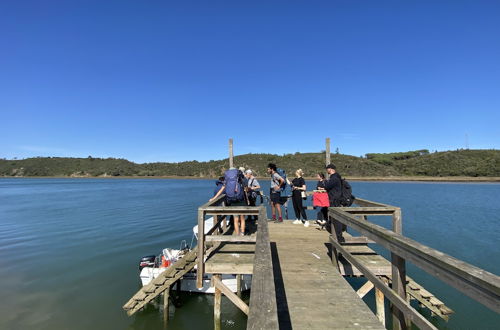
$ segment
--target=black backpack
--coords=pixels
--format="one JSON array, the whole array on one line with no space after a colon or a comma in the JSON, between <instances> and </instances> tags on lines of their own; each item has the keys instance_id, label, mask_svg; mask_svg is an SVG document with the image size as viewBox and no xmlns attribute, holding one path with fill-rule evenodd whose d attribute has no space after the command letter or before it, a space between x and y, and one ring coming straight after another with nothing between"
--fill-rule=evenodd
<instances>
[{"instance_id":1,"label":"black backpack","mask_svg":"<svg viewBox=\"0 0 500 330\"><path fill-rule=\"evenodd\" d=\"M348 181L342 178L341 181L341 194L340 199L339 201L341 206L346 207L348 207L352 205L355 198L352 194L352 188Z\"/></svg>"}]
</instances>

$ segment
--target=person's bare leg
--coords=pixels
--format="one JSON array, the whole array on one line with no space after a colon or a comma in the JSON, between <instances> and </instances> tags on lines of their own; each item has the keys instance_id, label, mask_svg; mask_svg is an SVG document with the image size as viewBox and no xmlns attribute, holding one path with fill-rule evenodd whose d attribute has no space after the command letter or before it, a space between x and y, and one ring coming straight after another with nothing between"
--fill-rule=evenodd
<instances>
[{"instance_id":1,"label":"person's bare leg","mask_svg":"<svg viewBox=\"0 0 500 330\"><path fill-rule=\"evenodd\" d=\"M240 231L239 222L239 216L234 215L236 216L232 217L234 218L233 222L234 226L234 231L236 235L239 235L239 229Z\"/></svg>"},{"instance_id":2,"label":"person's bare leg","mask_svg":"<svg viewBox=\"0 0 500 330\"><path fill-rule=\"evenodd\" d=\"M243 216L240 216L240 217L241 233L245 234L245 216L241 215Z\"/></svg>"},{"instance_id":3,"label":"person's bare leg","mask_svg":"<svg viewBox=\"0 0 500 330\"><path fill-rule=\"evenodd\" d=\"M271 202L272 213L272 217L274 221L276 219L276 215L275 208L276 207L274 202Z\"/></svg>"},{"instance_id":4,"label":"person's bare leg","mask_svg":"<svg viewBox=\"0 0 500 330\"><path fill-rule=\"evenodd\" d=\"M282 219L282 213L281 206L280 204L276 204L277 211L278 215L279 218L277 219Z\"/></svg>"}]
</instances>

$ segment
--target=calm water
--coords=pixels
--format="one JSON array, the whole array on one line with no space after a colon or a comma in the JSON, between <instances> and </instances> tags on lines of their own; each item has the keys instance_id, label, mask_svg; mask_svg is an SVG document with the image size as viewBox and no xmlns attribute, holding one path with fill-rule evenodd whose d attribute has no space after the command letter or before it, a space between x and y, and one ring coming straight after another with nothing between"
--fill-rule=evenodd
<instances>
[{"instance_id":1,"label":"calm water","mask_svg":"<svg viewBox=\"0 0 500 330\"><path fill-rule=\"evenodd\" d=\"M162 329L161 313L153 306L133 317L127 317L121 307L139 287L137 266L139 256L160 252L162 247L177 247L182 239L191 242L192 226L196 223L197 207L206 201L213 191L213 180L97 179L0 179L0 291L2 298L0 305L0 329ZM354 195L403 207L404 235L497 274L500 274L500 184L384 183L353 182ZM413 267L409 266L409 274L456 311L449 322L435 321L440 328L459 329L499 329L500 319L498 315ZM212 328L212 301L210 296L182 294L183 307L173 311L169 329ZM225 329L245 329L246 317L224 299L222 311L223 325ZM370 219L384 226L390 226L390 219L381 217ZM314 218L314 211L309 211L310 218ZM360 282L352 281L353 286L359 286ZM314 182L308 182L311 189Z\"/></svg>"}]
</instances>

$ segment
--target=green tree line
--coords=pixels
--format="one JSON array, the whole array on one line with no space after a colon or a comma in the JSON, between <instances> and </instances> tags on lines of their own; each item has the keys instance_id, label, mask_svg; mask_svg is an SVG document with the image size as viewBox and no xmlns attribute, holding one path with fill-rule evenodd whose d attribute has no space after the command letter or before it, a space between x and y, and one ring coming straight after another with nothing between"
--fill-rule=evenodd
<instances>
[{"instance_id":1,"label":"green tree line","mask_svg":"<svg viewBox=\"0 0 500 330\"><path fill-rule=\"evenodd\" d=\"M331 160L342 175L363 177L374 176L382 177L393 176L464 176L475 177L479 176L500 177L500 150L462 150L438 152L431 153L427 150L392 153L371 153L361 157L350 156L336 153L331 155ZM87 176L91 177L110 176L118 177L123 176L153 177L158 176L178 176L208 178L213 178L222 174L229 165L228 159L206 161L208 162L190 161L174 163L159 162L153 163L137 164L124 159L108 158L89 158L36 157L18 160L0 159L0 176ZM248 154L235 156L234 161L236 166L242 166L254 170L258 176L265 176L268 163L272 162L283 168L292 176L296 169L301 168L309 178L320 172L324 172L325 156L324 151L319 153L300 153L280 155L270 154Z\"/></svg>"}]
</instances>

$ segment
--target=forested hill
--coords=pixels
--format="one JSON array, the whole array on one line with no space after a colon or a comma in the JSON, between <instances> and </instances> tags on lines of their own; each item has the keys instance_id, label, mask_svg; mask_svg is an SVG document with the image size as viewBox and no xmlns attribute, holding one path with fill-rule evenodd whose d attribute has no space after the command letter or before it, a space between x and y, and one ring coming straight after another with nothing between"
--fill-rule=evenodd
<instances>
[{"instance_id":1,"label":"forested hill","mask_svg":"<svg viewBox=\"0 0 500 330\"><path fill-rule=\"evenodd\" d=\"M430 153L426 150L380 154L368 154L364 157L358 157L339 154L332 154L331 159L341 174L345 176L370 177L405 176L464 176L475 177L479 176L500 177L500 150L462 150ZM72 158L42 157L13 160L0 159L0 176L71 176L75 177L86 176L92 177L107 176L172 176L203 177L212 178L221 175L228 166L228 159L204 162L190 161L175 163L154 163L138 164L122 159L106 158L89 158ZM324 172L325 153L296 153L279 156L271 154L247 154L234 157L235 165L253 169L260 176L266 175L267 163L272 162L283 168L291 175L299 168L303 169L306 176L311 177L318 172Z\"/></svg>"}]
</instances>

